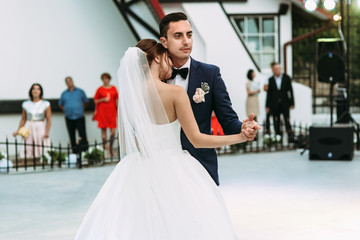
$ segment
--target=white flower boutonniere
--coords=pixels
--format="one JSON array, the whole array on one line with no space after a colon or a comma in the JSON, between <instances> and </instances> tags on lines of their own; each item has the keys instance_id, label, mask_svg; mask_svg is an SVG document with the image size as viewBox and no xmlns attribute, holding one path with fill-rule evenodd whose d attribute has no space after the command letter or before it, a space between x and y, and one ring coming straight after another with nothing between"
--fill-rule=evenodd
<instances>
[{"instance_id":1,"label":"white flower boutonniere","mask_svg":"<svg viewBox=\"0 0 360 240\"><path fill-rule=\"evenodd\" d=\"M207 83L202 82L201 84L201 88L197 88L195 93L193 97L193 101L196 103L206 102L205 101L205 94L209 93L210 88Z\"/></svg>"}]
</instances>

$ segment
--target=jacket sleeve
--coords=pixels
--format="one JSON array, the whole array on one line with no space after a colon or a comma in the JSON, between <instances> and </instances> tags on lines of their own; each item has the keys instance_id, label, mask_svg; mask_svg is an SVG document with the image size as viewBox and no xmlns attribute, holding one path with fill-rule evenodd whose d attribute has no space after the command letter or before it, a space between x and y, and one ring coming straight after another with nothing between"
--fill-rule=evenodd
<instances>
[{"instance_id":1,"label":"jacket sleeve","mask_svg":"<svg viewBox=\"0 0 360 240\"><path fill-rule=\"evenodd\" d=\"M292 85L292 81L290 77L288 76L287 75L288 79L288 94L291 95L287 97L289 97L289 100L290 106L295 106L294 101L294 97Z\"/></svg>"},{"instance_id":2,"label":"jacket sleeve","mask_svg":"<svg viewBox=\"0 0 360 240\"><path fill-rule=\"evenodd\" d=\"M220 71L218 67L216 67L216 73L213 88L211 92L213 95L213 108L215 112L217 118L225 134L229 135L230 134L236 134L241 132L242 123L239 119L235 111L233 110L231 101L224 82L221 76Z\"/></svg>"},{"instance_id":3,"label":"jacket sleeve","mask_svg":"<svg viewBox=\"0 0 360 240\"><path fill-rule=\"evenodd\" d=\"M271 94L272 96L271 87L272 87L271 84L272 80L271 82L271 77L268 81L268 84L266 96L266 102L265 106L269 108L270 108L271 104L271 96L272 98Z\"/></svg>"}]
</instances>

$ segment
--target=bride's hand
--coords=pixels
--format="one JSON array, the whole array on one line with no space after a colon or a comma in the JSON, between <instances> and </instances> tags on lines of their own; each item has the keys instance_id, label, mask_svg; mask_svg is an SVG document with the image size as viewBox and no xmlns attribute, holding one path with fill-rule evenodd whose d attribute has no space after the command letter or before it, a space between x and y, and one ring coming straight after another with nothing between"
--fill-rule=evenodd
<instances>
[{"instance_id":1,"label":"bride's hand","mask_svg":"<svg viewBox=\"0 0 360 240\"><path fill-rule=\"evenodd\" d=\"M245 135L244 136L246 141L253 141L257 134L257 131L261 129L261 128L258 124L258 123L252 120L253 121L249 121L243 122L243 125L245 126L242 127L241 134Z\"/></svg>"},{"instance_id":2,"label":"bride's hand","mask_svg":"<svg viewBox=\"0 0 360 240\"><path fill-rule=\"evenodd\" d=\"M239 142L237 143L240 143L248 141L247 139L248 139L244 133L243 132L242 130L238 135L239 137Z\"/></svg>"}]
</instances>

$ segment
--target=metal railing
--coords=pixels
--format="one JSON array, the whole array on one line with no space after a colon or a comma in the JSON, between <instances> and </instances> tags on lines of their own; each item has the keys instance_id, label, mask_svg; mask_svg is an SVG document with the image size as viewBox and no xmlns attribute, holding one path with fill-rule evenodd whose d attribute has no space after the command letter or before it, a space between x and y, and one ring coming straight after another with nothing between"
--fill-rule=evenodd
<instances>
[{"instance_id":1,"label":"metal railing","mask_svg":"<svg viewBox=\"0 0 360 240\"><path fill-rule=\"evenodd\" d=\"M34 171L39 170L50 170L56 168L80 168L95 165L103 165L108 163L119 162L121 154L120 146L117 140L114 141L113 146L113 154L106 154L105 145L110 143L110 140L98 143L97 143L96 139L93 144L89 144L82 146L78 144L77 149L87 149L78 153L73 153L70 144L64 147L60 143L57 145L49 144L51 145L37 144L34 142L30 145L24 141L20 142L16 139L11 143L7 137L5 142L0 142L0 150L1 148L0 157L0 173L13 171L20 172L32 170ZM40 149L41 153L40 155L36 155L36 149ZM28 154L29 145L31 147L32 153ZM19 155L19 149L23 153Z\"/></svg>"},{"instance_id":2,"label":"metal railing","mask_svg":"<svg viewBox=\"0 0 360 240\"><path fill-rule=\"evenodd\" d=\"M260 131L254 141L241 143L217 149L218 154L248 153L272 152L290 150L298 149L299 148L304 149L308 147L309 141L309 127L305 125L293 123L292 127L293 135L289 137L286 133L285 128L283 123L281 123L281 131L283 133L279 139L275 134L267 134L264 129ZM271 126L271 132L275 133L273 126ZM265 122L264 122L262 126L265 126Z\"/></svg>"},{"instance_id":3,"label":"metal railing","mask_svg":"<svg viewBox=\"0 0 360 240\"><path fill-rule=\"evenodd\" d=\"M24 142L18 142L16 138L14 142L10 142L7 138L5 142L0 142L1 155L6 155L6 162L0 163L0 173L19 172L29 171L48 170L64 168L78 168L96 166L100 166L111 163L118 163L121 159L121 152L118 138L115 138L114 145L115 154L108 156L105 150L105 144L111 141L97 143L95 140L93 144L89 144L86 146L77 146L81 149L85 147L86 151L76 155L75 161L71 161L72 150L69 144L64 147L60 144L56 146L52 144L49 146L31 144L34 153L36 147L40 147L42 152L41 156L35 156L27 157L26 150L28 145ZM283 123L281 123L281 129L283 133L281 138L277 138L275 134L266 134L264 130L260 131L254 141L237 144L216 149L219 155L224 154L250 153L271 152L284 151L298 149L305 149L309 148L309 126L293 123L292 128L293 133L291 138L286 134L285 128ZM359 128L355 128L355 133L357 137L356 148L360 150ZM24 156L20 159L19 152L21 146L24 150ZM269 130L273 133L275 132L272 125ZM266 126L264 121L263 126Z\"/></svg>"}]
</instances>

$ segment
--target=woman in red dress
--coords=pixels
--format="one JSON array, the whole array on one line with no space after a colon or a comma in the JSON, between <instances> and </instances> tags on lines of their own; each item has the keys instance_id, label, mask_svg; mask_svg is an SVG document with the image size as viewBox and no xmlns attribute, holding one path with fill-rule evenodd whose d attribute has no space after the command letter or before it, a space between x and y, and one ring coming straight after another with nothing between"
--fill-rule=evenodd
<instances>
[{"instance_id":1,"label":"woman in red dress","mask_svg":"<svg viewBox=\"0 0 360 240\"><path fill-rule=\"evenodd\" d=\"M104 142L105 149L108 155L109 156L113 156L113 152L112 148L115 137L115 135L117 124L117 115L118 97L118 93L116 87L110 84L111 77L108 73L104 73L101 75L101 79L103 82L103 86L99 87L96 92L94 99L96 107L95 106L94 120L98 121L98 126L101 130L101 135ZM107 129L110 129L110 147L108 147L107 142Z\"/></svg>"},{"instance_id":2,"label":"woman in red dress","mask_svg":"<svg viewBox=\"0 0 360 240\"><path fill-rule=\"evenodd\" d=\"M213 110L211 117L211 129L212 135L224 135L224 133L222 128L220 124L217 119L215 114ZM215 149L217 150L218 154L222 148L223 147L219 147Z\"/></svg>"}]
</instances>

